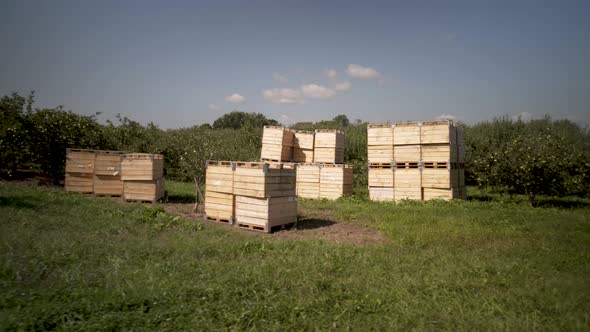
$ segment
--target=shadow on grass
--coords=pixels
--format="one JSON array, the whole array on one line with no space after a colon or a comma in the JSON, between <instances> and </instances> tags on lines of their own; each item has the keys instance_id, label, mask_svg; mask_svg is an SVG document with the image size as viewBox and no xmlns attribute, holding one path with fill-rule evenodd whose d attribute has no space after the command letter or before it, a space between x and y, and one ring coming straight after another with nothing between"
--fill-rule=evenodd
<instances>
[{"instance_id":1,"label":"shadow on grass","mask_svg":"<svg viewBox=\"0 0 590 332\"><path fill-rule=\"evenodd\" d=\"M562 208L566 209L577 208L585 208L590 207L590 200L577 197L542 197L537 199L533 205L534 207L545 208ZM467 200L471 201L488 202L506 202L526 205L530 205L530 202L526 199L520 196L509 198L509 196L482 194L476 194L468 197Z\"/></svg>"},{"instance_id":2,"label":"shadow on grass","mask_svg":"<svg viewBox=\"0 0 590 332\"><path fill-rule=\"evenodd\" d=\"M301 230L310 229L315 229L332 226L332 225L336 224L336 222L328 220L319 219L313 218L306 218L299 220L297 223L297 229Z\"/></svg>"},{"instance_id":3,"label":"shadow on grass","mask_svg":"<svg viewBox=\"0 0 590 332\"><path fill-rule=\"evenodd\" d=\"M29 204L27 197L16 197L10 198L4 197L0 197L0 206L9 206L21 209L32 209L36 206L30 203ZM30 197L30 201L34 198Z\"/></svg>"},{"instance_id":4,"label":"shadow on grass","mask_svg":"<svg viewBox=\"0 0 590 332\"><path fill-rule=\"evenodd\" d=\"M186 194L171 194L173 195L168 194L166 201L168 203L174 204L178 204L195 203L195 197L194 195Z\"/></svg>"},{"instance_id":5,"label":"shadow on grass","mask_svg":"<svg viewBox=\"0 0 590 332\"><path fill-rule=\"evenodd\" d=\"M585 208L590 207L590 201L576 198L572 199L573 198L545 198L543 199L539 199L539 201L535 203L535 207L547 207L568 208Z\"/></svg>"}]
</instances>

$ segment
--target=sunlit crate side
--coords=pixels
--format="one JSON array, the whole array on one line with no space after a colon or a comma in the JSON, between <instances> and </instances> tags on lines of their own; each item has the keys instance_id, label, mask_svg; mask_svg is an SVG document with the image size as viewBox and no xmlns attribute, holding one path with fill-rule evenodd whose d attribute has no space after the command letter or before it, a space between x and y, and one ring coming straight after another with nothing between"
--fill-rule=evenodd
<instances>
[{"instance_id":1,"label":"sunlit crate side","mask_svg":"<svg viewBox=\"0 0 590 332\"><path fill-rule=\"evenodd\" d=\"M312 199L319 199L320 197L320 183L318 182L298 182L297 185L297 196L301 198Z\"/></svg>"},{"instance_id":2,"label":"sunlit crate side","mask_svg":"<svg viewBox=\"0 0 590 332\"><path fill-rule=\"evenodd\" d=\"M459 169L439 168L430 168L424 167L422 170L422 187L446 189L457 187L459 186Z\"/></svg>"},{"instance_id":3,"label":"sunlit crate side","mask_svg":"<svg viewBox=\"0 0 590 332\"><path fill-rule=\"evenodd\" d=\"M314 150L314 162L319 163L327 163L342 164L344 161L344 148L315 147Z\"/></svg>"},{"instance_id":4,"label":"sunlit crate side","mask_svg":"<svg viewBox=\"0 0 590 332\"><path fill-rule=\"evenodd\" d=\"M234 174L234 184L233 193L236 195L256 197L262 198L271 197L292 196L296 196L296 170L294 164L273 163L251 162L235 162L236 166Z\"/></svg>"},{"instance_id":5,"label":"sunlit crate side","mask_svg":"<svg viewBox=\"0 0 590 332\"><path fill-rule=\"evenodd\" d=\"M308 163L313 162L314 156L314 150L312 149L302 149L297 147L293 147L293 162L304 163Z\"/></svg>"},{"instance_id":6,"label":"sunlit crate side","mask_svg":"<svg viewBox=\"0 0 590 332\"><path fill-rule=\"evenodd\" d=\"M395 145L393 153L393 159L396 161L419 161L421 158L421 145Z\"/></svg>"},{"instance_id":7,"label":"sunlit crate side","mask_svg":"<svg viewBox=\"0 0 590 332\"><path fill-rule=\"evenodd\" d=\"M369 164L368 169L368 183L369 187L394 187L394 169L393 164L383 164L379 165L373 164Z\"/></svg>"},{"instance_id":8,"label":"sunlit crate side","mask_svg":"<svg viewBox=\"0 0 590 332\"><path fill-rule=\"evenodd\" d=\"M393 128L393 141L394 145L417 145L421 144L420 139L420 134L421 122L403 122L401 123L396 123Z\"/></svg>"},{"instance_id":9,"label":"sunlit crate side","mask_svg":"<svg viewBox=\"0 0 590 332\"><path fill-rule=\"evenodd\" d=\"M122 196L124 192L124 183L120 176L101 175L95 174L93 179L94 183L94 193L98 195L103 195Z\"/></svg>"},{"instance_id":10,"label":"sunlit crate side","mask_svg":"<svg viewBox=\"0 0 590 332\"><path fill-rule=\"evenodd\" d=\"M159 154L129 153L131 154L125 154L121 163L121 177L123 181L136 180L153 180L161 178L163 175L163 156Z\"/></svg>"},{"instance_id":11,"label":"sunlit crate side","mask_svg":"<svg viewBox=\"0 0 590 332\"><path fill-rule=\"evenodd\" d=\"M425 201L438 199L443 200L460 199L460 193L459 188L453 187L455 188L429 188L425 187L423 190L423 200Z\"/></svg>"},{"instance_id":12,"label":"sunlit crate side","mask_svg":"<svg viewBox=\"0 0 590 332\"><path fill-rule=\"evenodd\" d=\"M394 145L374 145L372 146L368 146L368 151L367 155L368 159L367 159L369 163L384 162L391 162L394 158Z\"/></svg>"},{"instance_id":13,"label":"sunlit crate side","mask_svg":"<svg viewBox=\"0 0 590 332\"><path fill-rule=\"evenodd\" d=\"M66 151L66 162L65 173L94 173L95 162L96 154L95 150L82 149L78 149L68 148Z\"/></svg>"},{"instance_id":14,"label":"sunlit crate side","mask_svg":"<svg viewBox=\"0 0 590 332\"><path fill-rule=\"evenodd\" d=\"M370 200L375 201L394 201L395 199L395 191L394 187L369 187L369 196Z\"/></svg>"},{"instance_id":15,"label":"sunlit crate side","mask_svg":"<svg viewBox=\"0 0 590 332\"><path fill-rule=\"evenodd\" d=\"M421 158L423 161L440 162L450 162L454 163L458 162L457 147L449 144L430 144L426 145L421 145Z\"/></svg>"},{"instance_id":16,"label":"sunlit crate side","mask_svg":"<svg viewBox=\"0 0 590 332\"><path fill-rule=\"evenodd\" d=\"M234 224L236 227L265 232L270 232L273 227L288 224L293 224L297 222L297 198L293 196L281 197L274 197L262 198L237 195L235 197L235 220Z\"/></svg>"},{"instance_id":17,"label":"sunlit crate side","mask_svg":"<svg viewBox=\"0 0 590 332\"><path fill-rule=\"evenodd\" d=\"M421 170L418 166L410 168L396 168L394 174L394 179L395 187L394 193L396 202L403 199L420 200L422 199L422 193L421 186L422 188L421 177Z\"/></svg>"},{"instance_id":18,"label":"sunlit crate side","mask_svg":"<svg viewBox=\"0 0 590 332\"><path fill-rule=\"evenodd\" d=\"M233 193L234 175L233 166L231 161L207 161L206 165L205 188L208 193L210 191L215 192L231 194Z\"/></svg>"},{"instance_id":19,"label":"sunlit crate side","mask_svg":"<svg viewBox=\"0 0 590 332\"><path fill-rule=\"evenodd\" d=\"M208 219L223 221L232 222L234 218L234 196L233 194L217 192L207 190L205 193L205 214Z\"/></svg>"},{"instance_id":20,"label":"sunlit crate side","mask_svg":"<svg viewBox=\"0 0 590 332\"><path fill-rule=\"evenodd\" d=\"M305 164L298 164L296 167L296 174L297 182L318 183L320 182L320 165L315 163L307 163Z\"/></svg>"},{"instance_id":21,"label":"sunlit crate side","mask_svg":"<svg viewBox=\"0 0 590 332\"><path fill-rule=\"evenodd\" d=\"M126 152L118 151L105 151L99 150L95 152L95 159L94 174L104 176L121 176L121 167L123 158Z\"/></svg>"},{"instance_id":22,"label":"sunlit crate side","mask_svg":"<svg viewBox=\"0 0 590 332\"><path fill-rule=\"evenodd\" d=\"M421 128L421 144L447 144L456 145L456 128L451 121L436 121L434 122L423 122Z\"/></svg>"},{"instance_id":23,"label":"sunlit crate side","mask_svg":"<svg viewBox=\"0 0 590 332\"><path fill-rule=\"evenodd\" d=\"M345 143L345 135L343 131L337 130L319 129L315 131L314 148L329 148L344 149Z\"/></svg>"},{"instance_id":24,"label":"sunlit crate side","mask_svg":"<svg viewBox=\"0 0 590 332\"><path fill-rule=\"evenodd\" d=\"M369 124L367 127L367 146L385 146L394 144L393 130L393 126L390 124Z\"/></svg>"},{"instance_id":25,"label":"sunlit crate side","mask_svg":"<svg viewBox=\"0 0 590 332\"><path fill-rule=\"evenodd\" d=\"M263 143L261 150L261 160L267 160L281 162L291 162L293 159L294 148L292 146L286 145Z\"/></svg>"},{"instance_id":26,"label":"sunlit crate side","mask_svg":"<svg viewBox=\"0 0 590 332\"><path fill-rule=\"evenodd\" d=\"M68 192L89 193L93 193L94 189L94 175L91 173L79 173L69 172L65 174L65 181L64 186L66 191Z\"/></svg>"},{"instance_id":27,"label":"sunlit crate side","mask_svg":"<svg viewBox=\"0 0 590 332\"><path fill-rule=\"evenodd\" d=\"M293 142L293 146L296 148L307 150L313 150L314 146L315 132L313 131L294 130L290 130L293 134L294 135Z\"/></svg>"},{"instance_id":28,"label":"sunlit crate side","mask_svg":"<svg viewBox=\"0 0 590 332\"><path fill-rule=\"evenodd\" d=\"M321 166L320 173L320 198L335 199L344 196L352 194L353 170L352 165L337 165L330 164Z\"/></svg>"},{"instance_id":29,"label":"sunlit crate side","mask_svg":"<svg viewBox=\"0 0 590 332\"><path fill-rule=\"evenodd\" d=\"M294 136L293 131L281 126L264 126L263 131L262 143L263 145L267 144L276 145L293 146Z\"/></svg>"},{"instance_id":30,"label":"sunlit crate side","mask_svg":"<svg viewBox=\"0 0 590 332\"><path fill-rule=\"evenodd\" d=\"M155 202L165 196L165 182L163 177L159 178L154 180L136 180L124 181L124 198L127 200L144 201L148 201Z\"/></svg>"}]
</instances>

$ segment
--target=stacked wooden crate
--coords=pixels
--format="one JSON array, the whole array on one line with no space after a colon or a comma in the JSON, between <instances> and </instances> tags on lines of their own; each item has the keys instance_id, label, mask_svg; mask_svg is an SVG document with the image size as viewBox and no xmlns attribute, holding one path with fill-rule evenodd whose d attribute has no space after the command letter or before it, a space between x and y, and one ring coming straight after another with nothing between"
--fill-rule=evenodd
<instances>
[{"instance_id":1,"label":"stacked wooden crate","mask_svg":"<svg viewBox=\"0 0 590 332\"><path fill-rule=\"evenodd\" d=\"M438 121L436 122L412 122L395 124L392 128L393 140L389 139L389 132L384 125L369 125L368 130L368 143L378 147L377 142L386 142L379 149L369 147L369 195L372 200L380 200L397 201L405 199L418 200L465 198L464 169L464 128L456 125L449 121ZM371 151L385 151L390 141L393 149L393 160L388 162L379 154ZM381 139L375 137L386 136Z\"/></svg>"},{"instance_id":2,"label":"stacked wooden crate","mask_svg":"<svg viewBox=\"0 0 590 332\"><path fill-rule=\"evenodd\" d=\"M319 129L315 131L314 154L314 162L319 163L323 163L342 164L344 161L344 132L337 130Z\"/></svg>"},{"instance_id":3,"label":"stacked wooden crate","mask_svg":"<svg viewBox=\"0 0 590 332\"><path fill-rule=\"evenodd\" d=\"M314 156L314 143L315 135L314 131L292 130L294 136L293 143L293 161L299 163L309 163L313 162Z\"/></svg>"},{"instance_id":4,"label":"stacked wooden crate","mask_svg":"<svg viewBox=\"0 0 590 332\"><path fill-rule=\"evenodd\" d=\"M297 165L296 180L296 184L297 196L302 198L311 199L320 199L320 172L321 168L320 164L314 163L302 163Z\"/></svg>"},{"instance_id":5,"label":"stacked wooden crate","mask_svg":"<svg viewBox=\"0 0 590 332\"><path fill-rule=\"evenodd\" d=\"M66 149L65 190L69 192L88 193L94 193L94 171L96 154L94 150L80 149Z\"/></svg>"},{"instance_id":6,"label":"stacked wooden crate","mask_svg":"<svg viewBox=\"0 0 590 332\"><path fill-rule=\"evenodd\" d=\"M288 224L294 224L297 220L297 209L295 164L285 163L222 161L207 161L205 204L205 210L206 218L210 220L230 223L237 227L258 231L269 232L278 227Z\"/></svg>"},{"instance_id":7,"label":"stacked wooden crate","mask_svg":"<svg viewBox=\"0 0 590 332\"><path fill-rule=\"evenodd\" d=\"M123 192L126 200L143 201L149 201L154 202L165 196L165 187L163 175L163 156L158 154L133 153L129 154L125 154L121 163L121 178L124 182L124 188Z\"/></svg>"},{"instance_id":8,"label":"stacked wooden crate","mask_svg":"<svg viewBox=\"0 0 590 332\"><path fill-rule=\"evenodd\" d=\"M99 195L123 196L124 186L121 176L121 165L123 157L125 153L120 151L95 151L96 155L95 159L94 176L94 194Z\"/></svg>"},{"instance_id":9,"label":"stacked wooden crate","mask_svg":"<svg viewBox=\"0 0 590 332\"><path fill-rule=\"evenodd\" d=\"M234 170L234 166L233 162L227 161L207 161L206 168L205 206L205 214L207 219L220 222L233 223L234 215L234 197L233 192Z\"/></svg>"},{"instance_id":10,"label":"stacked wooden crate","mask_svg":"<svg viewBox=\"0 0 590 332\"><path fill-rule=\"evenodd\" d=\"M334 200L332 199L337 199L343 196L351 195L352 193L353 170L351 165L337 164L323 164L320 168L320 174L319 197Z\"/></svg>"},{"instance_id":11,"label":"stacked wooden crate","mask_svg":"<svg viewBox=\"0 0 590 332\"><path fill-rule=\"evenodd\" d=\"M261 156L261 160L265 161L282 162L291 162L293 158L293 151L294 135L293 131L281 126L265 126L263 130Z\"/></svg>"},{"instance_id":12,"label":"stacked wooden crate","mask_svg":"<svg viewBox=\"0 0 590 332\"><path fill-rule=\"evenodd\" d=\"M394 158L393 153L393 126L390 124L371 124L367 126L368 161L370 163L391 163Z\"/></svg>"}]
</instances>

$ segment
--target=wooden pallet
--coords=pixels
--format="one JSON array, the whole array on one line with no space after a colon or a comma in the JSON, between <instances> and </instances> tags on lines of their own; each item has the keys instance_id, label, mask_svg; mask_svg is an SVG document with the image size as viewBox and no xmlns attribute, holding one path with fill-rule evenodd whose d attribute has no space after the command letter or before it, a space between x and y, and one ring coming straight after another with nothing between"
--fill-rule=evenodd
<instances>
[{"instance_id":1,"label":"wooden pallet","mask_svg":"<svg viewBox=\"0 0 590 332\"><path fill-rule=\"evenodd\" d=\"M369 164L368 162L368 167L371 168L391 168L393 167L393 163L391 162L370 162Z\"/></svg>"},{"instance_id":2,"label":"wooden pallet","mask_svg":"<svg viewBox=\"0 0 590 332\"><path fill-rule=\"evenodd\" d=\"M420 162L418 161L396 161L395 164L395 168L398 169L418 169L420 166Z\"/></svg>"},{"instance_id":3,"label":"wooden pallet","mask_svg":"<svg viewBox=\"0 0 590 332\"><path fill-rule=\"evenodd\" d=\"M207 160L206 162L206 166L220 166L231 167L233 162L231 161L217 161Z\"/></svg>"},{"instance_id":4,"label":"wooden pallet","mask_svg":"<svg viewBox=\"0 0 590 332\"><path fill-rule=\"evenodd\" d=\"M123 197L122 193L121 195L115 194L96 194L95 192L94 196L97 197L101 197L114 198L118 198Z\"/></svg>"},{"instance_id":5,"label":"wooden pallet","mask_svg":"<svg viewBox=\"0 0 590 332\"><path fill-rule=\"evenodd\" d=\"M213 222L229 224L230 225L234 224L233 223L233 219L223 218L216 217L205 215L204 218L204 220Z\"/></svg>"},{"instance_id":6,"label":"wooden pallet","mask_svg":"<svg viewBox=\"0 0 590 332\"><path fill-rule=\"evenodd\" d=\"M423 164L424 168L435 169L451 168L452 164L453 163L445 162L423 162Z\"/></svg>"},{"instance_id":7,"label":"wooden pallet","mask_svg":"<svg viewBox=\"0 0 590 332\"><path fill-rule=\"evenodd\" d=\"M296 227L296 222L293 222L285 224L272 226L263 226L246 223L240 222L238 222L234 225L239 228L246 229L253 231L261 232L266 233L271 233L277 231L294 228Z\"/></svg>"}]
</instances>

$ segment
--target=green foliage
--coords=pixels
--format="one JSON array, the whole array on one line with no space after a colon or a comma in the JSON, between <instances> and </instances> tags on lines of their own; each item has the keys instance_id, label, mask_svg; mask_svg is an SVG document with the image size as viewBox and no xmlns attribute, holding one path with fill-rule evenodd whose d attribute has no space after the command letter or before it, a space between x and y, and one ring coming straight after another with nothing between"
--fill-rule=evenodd
<instances>
[{"instance_id":1,"label":"green foliage","mask_svg":"<svg viewBox=\"0 0 590 332\"><path fill-rule=\"evenodd\" d=\"M567 120L553 121L549 118L524 122L503 118L469 127L466 129L467 166L469 180L475 180L480 186L490 186L511 193L526 194L533 204L536 196L543 195L565 196L570 195L587 195L590 191L590 136L587 131Z\"/></svg>"},{"instance_id":2,"label":"green foliage","mask_svg":"<svg viewBox=\"0 0 590 332\"><path fill-rule=\"evenodd\" d=\"M246 127L249 128L261 128L266 125L279 125L278 121L271 119L267 119L263 114L257 113L250 113L235 111L223 115L213 123L213 129L238 129Z\"/></svg>"}]
</instances>

